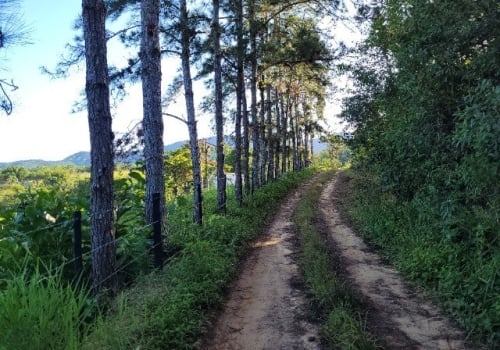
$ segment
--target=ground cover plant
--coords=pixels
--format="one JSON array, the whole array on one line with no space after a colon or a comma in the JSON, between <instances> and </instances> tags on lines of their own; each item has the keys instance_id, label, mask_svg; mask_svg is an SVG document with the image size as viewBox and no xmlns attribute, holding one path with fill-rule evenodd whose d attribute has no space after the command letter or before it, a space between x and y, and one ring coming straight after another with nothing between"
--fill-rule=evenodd
<instances>
[{"instance_id":1,"label":"ground cover plant","mask_svg":"<svg viewBox=\"0 0 500 350\"><path fill-rule=\"evenodd\" d=\"M46 349L75 350L80 348L80 342L88 327L84 320L94 311L88 295L84 289L78 289L63 282L61 269L50 272L45 268L38 267L28 274L26 269L22 273L7 281L5 286L0 290L0 334L0 349L30 349L39 350Z\"/></svg>"}]
</instances>

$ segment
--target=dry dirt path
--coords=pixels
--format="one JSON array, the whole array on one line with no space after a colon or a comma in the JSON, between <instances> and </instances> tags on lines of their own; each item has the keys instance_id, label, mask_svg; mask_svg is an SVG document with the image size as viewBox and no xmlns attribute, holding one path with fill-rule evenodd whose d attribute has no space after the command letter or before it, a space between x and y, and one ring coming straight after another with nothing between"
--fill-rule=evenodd
<instances>
[{"instance_id":1,"label":"dry dirt path","mask_svg":"<svg viewBox=\"0 0 500 350\"><path fill-rule=\"evenodd\" d=\"M369 327L385 344L389 349L467 349L462 332L450 324L448 320L440 314L440 311L405 281L399 272L383 264L379 256L372 252L367 246L342 219L339 210L339 189L343 178L337 174L323 189L320 199L320 207L336 252L339 256L347 276L353 287L362 293L370 306L368 321Z\"/></svg>"},{"instance_id":2,"label":"dry dirt path","mask_svg":"<svg viewBox=\"0 0 500 350\"><path fill-rule=\"evenodd\" d=\"M310 181L286 198L269 225L261 240L255 243L253 251L242 267L242 273L232 290L227 303L216 323L213 338L210 343L203 346L203 350L308 350L319 349L318 327L307 321L304 315L305 309L305 297L301 288L296 288L300 279L298 267L294 259L293 229L292 216L301 195L314 181Z\"/></svg>"},{"instance_id":3,"label":"dry dirt path","mask_svg":"<svg viewBox=\"0 0 500 350\"><path fill-rule=\"evenodd\" d=\"M301 195L315 182L313 178L285 199L260 240L254 244L254 249L243 265L241 276L233 287L223 311L215 323L210 339L204 341L201 350L309 350L321 348L318 326L307 321L306 301L296 260L296 252L292 218ZM339 254L350 284L364 295L369 305L367 321L368 327L388 349L465 349L463 334L440 315L438 309L409 287L398 272L386 266L341 219L338 208L338 175L324 186L320 200L322 217L334 245L333 250Z\"/></svg>"}]
</instances>

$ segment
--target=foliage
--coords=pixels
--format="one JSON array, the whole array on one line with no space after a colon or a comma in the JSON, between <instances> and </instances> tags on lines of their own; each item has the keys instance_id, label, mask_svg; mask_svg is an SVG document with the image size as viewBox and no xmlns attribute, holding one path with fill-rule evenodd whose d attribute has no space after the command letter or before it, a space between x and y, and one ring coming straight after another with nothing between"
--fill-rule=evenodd
<instances>
[{"instance_id":1,"label":"foliage","mask_svg":"<svg viewBox=\"0 0 500 350\"><path fill-rule=\"evenodd\" d=\"M165 156L165 172L166 184L167 198L172 199L179 195L189 193L193 183L193 173L189 145L184 145L184 146L174 151L168 152Z\"/></svg>"},{"instance_id":2,"label":"foliage","mask_svg":"<svg viewBox=\"0 0 500 350\"><path fill-rule=\"evenodd\" d=\"M32 266L37 264L40 260L58 266L66 263L72 259L72 243L73 223L72 218L75 211L86 210L88 201L86 193L88 175L78 169L66 168L42 168L32 170L6 169L1 174L5 176L12 181L14 172L16 181L21 183L15 197L8 201L13 203L0 211L0 222L2 229L0 233L0 278L7 278L21 272L23 267L19 262L28 259ZM64 273L71 277L71 272L67 268Z\"/></svg>"},{"instance_id":3,"label":"foliage","mask_svg":"<svg viewBox=\"0 0 500 350\"><path fill-rule=\"evenodd\" d=\"M326 170L329 169L337 169L349 166L352 156L352 152L347 142L341 137L337 135L328 135L321 138L321 142L327 143L327 149L321 152L317 158L316 156L316 161L320 166Z\"/></svg>"},{"instance_id":4,"label":"foliage","mask_svg":"<svg viewBox=\"0 0 500 350\"><path fill-rule=\"evenodd\" d=\"M0 307L2 311L0 317L0 349L59 349L63 350L78 349L82 336L87 330L85 319L91 310L87 294L84 290L79 290L63 284L61 271L47 274L36 268L34 272L29 274L25 271L8 281L6 287L0 291Z\"/></svg>"},{"instance_id":5,"label":"foliage","mask_svg":"<svg viewBox=\"0 0 500 350\"><path fill-rule=\"evenodd\" d=\"M364 321L361 316L362 312L362 304L353 293L345 286L341 276L338 272L338 264L332 257L328 241L316 227L313 220L318 217L319 211L317 206L322 187L332 176L334 172L328 172L323 174L310 191L306 192L299 202L294 218L296 230L297 230L301 248L300 266L304 276L307 287L314 299L314 303L322 323L321 333L329 349L376 349L373 340L363 327Z\"/></svg>"},{"instance_id":6,"label":"foliage","mask_svg":"<svg viewBox=\"0 0 500 350\"><path fill-rule=\"evenodd\" d=\"M365 193L366 199L357 198L356 213L369 237L382 247L403 270L441 296L443 303L465 328L488 345L498 343L499 331L498 293L492 292L497 288L500 227L498 219L500 205L499 181L500 153L498 143L500 137L499 110L500 58L498 45L500 8L497 1L489 0L481 1L451 0L427 2L390 0L382 6L362 50L364 56L349 69L355 79L354 94L347 99L343 116L357 127L354 147L357 152L356 168L361 178L356 183Z\"/></svg>"}]
</instances>

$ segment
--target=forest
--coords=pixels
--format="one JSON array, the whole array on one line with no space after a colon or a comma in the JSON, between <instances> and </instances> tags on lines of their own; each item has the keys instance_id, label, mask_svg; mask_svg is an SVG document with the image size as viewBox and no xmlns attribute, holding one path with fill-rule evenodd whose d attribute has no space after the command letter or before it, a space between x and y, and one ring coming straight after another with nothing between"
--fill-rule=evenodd
<instances>
[{"instance_id":1,"label":"forest","mask_svg":"<svg viewBox=\"0 0 500 350\"><path fill-rule=\"evenodd\" d=\"M314 236L309 227L319 224L316 193L336 171L344 179L338 198L346 219L375 251L440 305L441 309L464 331L473 348L496 349L500 343L500 6L496 0L390 0L372 1L350 0L213 0L209 2L178 0L82 0L82 19L75 29L78 33L53 74L62 78L83 64L86 72L85 99L81 104L88 112L91 147L91 167L1 168L0 172L0 349L200 349L200 339L209 334L210 320L225 302L228 291L265 224L292 191L313 180L317 185L294 210L295 230L311 242ZM300 252L301 270L317 309L350 304L354 330L345 342L340 335L348 321L319 313L321 345L329 349L380 349L354 296L339 282L334 293L319 280L330 281L329 268L337 260L309 252L306 243ZM112 107L124 99L132 84L142 84L143 120L126 134L114 136L112 126ZM187 146L165 153L162 138L165 118L181 118L190 132ZM341 94L341 117L349 126L348 138L325 131L325 105L333 91ZM115 39L134 53L122 67L107 64L107 45ZM197 117L201 111L213 114L215 145L198 140ZM364 33L364 39L353 47L334 38L337 23L346 23ZM179 60L178 76L172 81L162 81L162 61L173 56ZM169 104L182 98L187 119L165 113ZM192 81L203 81L209 94L197 105ZM316 155L312 144L317 137L328 144L327 150ZM1 82L4 113L14 109ZM3 38L16 38L0 31L0 50L4 50ZM322 251L326 241L319 237L316 243ZM134 157L134 163L123 164L125 157ZM228 174L234 174L234 184L228 184ZM325 262L320 274L316 263Z\"/></svg>"}]
</instances>

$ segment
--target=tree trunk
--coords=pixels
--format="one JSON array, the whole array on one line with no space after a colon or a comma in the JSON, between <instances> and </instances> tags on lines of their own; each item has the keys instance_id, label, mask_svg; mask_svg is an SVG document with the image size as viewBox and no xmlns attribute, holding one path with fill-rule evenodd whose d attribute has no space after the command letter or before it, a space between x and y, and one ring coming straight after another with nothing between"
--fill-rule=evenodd
<instances>
[{"instance_id":1,"label":"tree trunk","mask_svg":"<svg viewBox=\"0 0 500 350\"><path fill-rule=\"evenodd\" d=\"M243 93L241 97L242 97L242 114L243 140L242 144L243 150L242 149L243 154L242 168L244 184L245 193L250 195L251 191L250 169L249 156L249 145L250 141L249 132L249 127L248 108L246 95L245 82L243 78L243 85L242 89Z\"/></svg>"},{"instance_id":2,"label":"tree trunk","mask_svg":"<svg viewBox=\"0 0 500 350\"><path fill-rule=\"evenodd\" d=\"M267 121L266 121L268 133L267 134L267 147L266 152L268 160L267 169L267 178L268 182L274 179L274 160L275 144L273 134L272 112L271 89L271 85L267 83L266 88L266 117Z\"/></svg>"},{"instance_id":3,"label":"tree trunk","mask_svg":"<svg viewBox=\"0 0 500 350\"><path fill-rule=\"evenodd\" d=\"M191 31L189 26L186 0L180 0L181 22L181 37L182 51L181 55L183 78L187 116L187 123L189 131L189 139L193 172L193 221L201 226L202 223L203 207L201 170L200 159L200 154L198 142L197 126L194 102L194 97L190 67L190 36Z\"/></svg>"},{"instance_id":4,"label":"tree trunk","mask_svg":"<svg viewBox=\"0 0 500 350\"><path fill-rule=\"evenodd\" d=\"M282 120L282 133L281 137L282 141L281 148L282 146L282 166L281 170L282 174L286 173L288 169L287 167L288 149L288 141L287 143L288 135L288 117L290 114L290 102L291 102L288 96L287 99L286 110L285 107L284 96L282 96L281 101L281 107L283 119Z\"/></svg>"},{"instance_id":5,"label":"tree trunk","mask_svg":"<svg viewBox=\"0 0 500 350\"><path fill-rule=\"evenodd\" d=\"M220 38L221 32L219 21L219 0L212 0L213 8L212 32L213 36L214 64L215 105L216 142L217 162L217 211L224 213L226 212L226 179L224 171L224 144L223 125L222 94L222 69L221 64L222 56L220 44Z\"/></svg>"},{"instance_id":6,"label":"tree trunk","mask_svg":"<svg viewBox=\"0 0 500 350\"><path fill-rule=\"evenodd\" d=\"M90 212L93 293L97 293L104 288L115 289L115 280L114 276L116 264L114 229L113 180L114 161L113 156L113 144L112 121L109 103L109 88L105 28L106 10L103 0L82 0L82 12L86 62L86 90L91 152Z\"/></svg>"},{"instance_id":7,"label":"tree trunk","mask_svg":"<svg viewBox=\"0 0 500 350\"><path fill-rule=\"evenodd\" d=\"M276 121L277 125L276 126L276 142L275 149L274 174L275 178L280 178L280 155L282 144L281 145L282 124L281 126L282 114L283 112L280 104L281 102L281 98L280 94L276 88L275 91L275 99Z\"/></svg>"},{"instance_id":8,"label":"tree trunk","mask_svg":"<svg viewBox=\"0 0 500 350\"><path fill-rule=\"evenodd\" d=\"M244 85L244 69L245 49L243 41L243 1L239 0L236 4L235 14L237 42L237 76L236 99L235 131L235 197L238 204L241 208L243 201L242 170L242 132L241 127L243 116L242 106L243 104L243 95L245 94Z\"/></svg>"},{"instance_id":9,"label":"tree trunk","mask_svg":"<svg viewBox=\"0 0 500 350\"><path fill-rule=\"evenodd\" d=\"M248 1L248 7L250 26L250 61L251 75L250 80L251 102L251 113L253 154L252 169L252 181L251 192L253 192L260 187L259 177L260 155L260 139L259 141L260 133L259 129L260 127L257 112L257 38L256 40L257 32L255 14L255 0Z\"/></svg>"},{"instance_id":10,"label":"tree trunk","mask_svg":"<svg viewBox=\"0 0 500 350\"><path fill-rule=\"evenodd\" d=\"M263 82L261 82L259 90L260 94L259 124L259 134L260 132L259 139L260 144L259 148L260 152L259 160L260 158L259 171L259 183L264 184L267 182L265 178L265 170L267 162L267 156L266 151L267 141L265 137L266 136L265 129L266 131L265 115L266 105L264 89ZM264 80L263 76L261 79Z\"/></svg>"},{"instance_id":11,"label":"tree trunk","mask_svg":"<svg viewBox=\"0 0 500 350\"><path fill-rule=\"evenodd\" d=\"M160 194L160 213L163 230L166 226L165 219L165 199L164 166L163 122L161 98L161 59L159 39L159 22L160 0L143 0L141 3L141 48L140 52L143 101L144 158L145 158L146 178L146 224L153 224L153 196L156 192Z\"/></svg>"}]
</instances>

